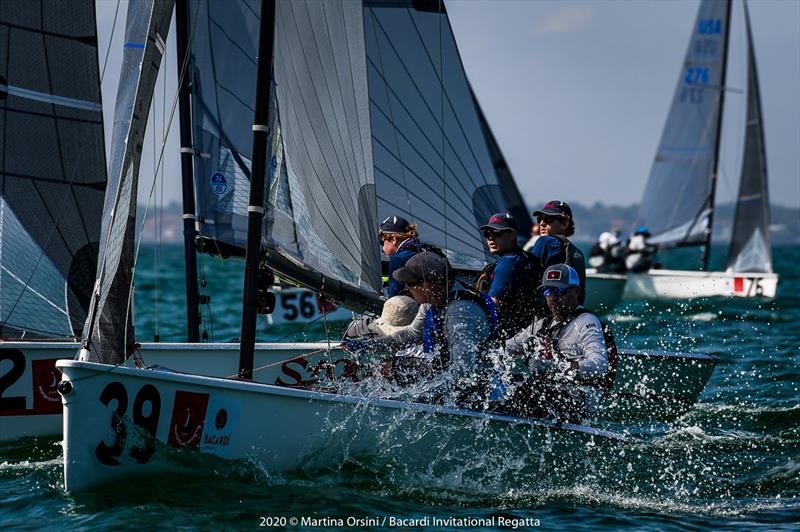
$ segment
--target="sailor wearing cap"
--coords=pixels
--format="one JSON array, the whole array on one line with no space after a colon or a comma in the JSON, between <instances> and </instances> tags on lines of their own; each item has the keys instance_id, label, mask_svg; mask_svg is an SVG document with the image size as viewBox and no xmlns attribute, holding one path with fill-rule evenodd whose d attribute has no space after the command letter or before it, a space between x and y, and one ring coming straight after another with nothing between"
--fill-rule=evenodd
<instances>
[{"instance_id":1,"label":"sailor wearing cap","mask_svg":"<svg viewBox=\"0 0 800 532\"><path fill-rule=\"evenodd\" d=\"M398 295L409 295L401 283L395 280L392 276L393 272L400 268L413 256L422 250L418 238L417 225L409 223L405 218L398 216L389 216L379 225L379 236L384 254L389 258L388 273L389 281L387 289L387 297L391 298Z\"/></svg>"},{"instance_id":2,"label":"sailor wearing cap","mask_svg":"<svg viewBox=\"0 0 800 532\"><path fill-rule=\"evenodd\" d=\"M533 212L540 227L540 237L530 251L535 263L538 263L538 271L541 272L550 266L557 264L567 264L577 271L580 281L579 303L583 303L585 296L585 262L584 254L567 238L575 233L575 225L571 209L567 203L559 200L552 200L545 203L542 208ZM537 275L536 284L540 283L542 278Z\"/></svg>"},{"instance_id":3,"label":"sailor wearing cap","mask_svg":"<svg viewBox=\"0 0 800 532\"><path fill-rule=\"evenodd\" d=\"M411 342L422 343L422 357L394 357L389 364L385 364L382 373L401 383L409 383L424 377L429 377L446 369L454 377L453 382L466 382L477 369L480 358L494 338L497 328L497 312L493 301L489 297L470 290L451 276L446 259L434 252L424 251L411 257L403 267L394 272L394 279L405 284L416 302L420 305L420 310L412 325L386 337L358 342L345 342L345 348L349 350L366 349L372 351L393 350L400 346L407 347Z\"/></svg>"},{"instance_id":4,"label":"sailor wearing cap","mask_svg":"<svg viewBox=\"0 0 800 532\"><path fill-rule=\"evenodd\" d=\"M553 414L570 418L581 418L587 407L586 394L580 390L587 385L596 389L608 389L613 381L616 349L610 332L594 314L579 305L580 283L577 270L565 264L559 264L545 269L541 286L551 315L535 321L527 328L506 342L506 352L512 358L525 360L533 375L514 385L506 396L515 413L522 415L542 415Z\"/></svg>"},{"instance_id":5,"label":"sailor wearing cap","mask_svg":"<svg viewBox=\"0 0 800 532\"><path fill-rule=\"evenodd\" d=\"M479 275L475 285L478 290L490 296L497 306L500 319L499 335L503 338L513 335L531 322L534 314L537 282L530 255L520 248L518 242L516 220L508 213L496 213L480 228L486 240L489 252L499 257L497 261L486 266Z\"/></svg>"}]
</instances>

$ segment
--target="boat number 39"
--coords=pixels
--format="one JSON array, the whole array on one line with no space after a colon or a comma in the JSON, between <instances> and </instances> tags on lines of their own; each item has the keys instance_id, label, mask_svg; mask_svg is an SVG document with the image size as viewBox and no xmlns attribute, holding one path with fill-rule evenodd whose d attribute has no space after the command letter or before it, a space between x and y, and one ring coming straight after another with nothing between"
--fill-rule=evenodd
<instances>
[{"instance_id":1,"label":"boat number 39","mask_svg":"<svg viewBox=\"0 0 800 532\"><path fill-rule=\"evenodd\" d=\"M117 459L125 450L128 437L128 429L124 421L128 406L129 400L126 388L119 382L111 382L102 391L99 398L100 402L107 406L113 406L111 425L114 435L113 443L109 445L102 440L95 449L95 455L101 463L112 466L121 464ZM134 399L132 415L133 425L140 428L152 437L138 438L128 454L139 463L147 463L154 453L153 439L157 428L161 410L161 398L157 388L150 384L146 384L139 389Z\"/></svg>"}]
</instances>

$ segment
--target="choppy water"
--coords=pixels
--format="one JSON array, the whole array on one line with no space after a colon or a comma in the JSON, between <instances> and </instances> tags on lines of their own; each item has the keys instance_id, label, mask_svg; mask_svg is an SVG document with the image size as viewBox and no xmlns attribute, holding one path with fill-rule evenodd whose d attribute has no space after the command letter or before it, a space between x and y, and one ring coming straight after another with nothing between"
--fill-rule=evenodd
<instances>
[{"instance_id":1,"label":"choppy water","mask_svg":"<svg viewBox=\"0 0 800 532\"><path fill-rule=\"evenodd\" d=\"M91 495L65 496L60 460L62 455L58 439L20 440L0 445L0 525L21 528L55 527L89 529L125 527L258 527L262 517L315 517L321 525L348 524L347 518L375 518L387 526L393 519L418 519L417 524L433 524L433 518L516 519L538 519L542 527L580 529L631 527L667 529L714 527L737 528L746 523L795 530L800 522L800 293L800 247L775 248L775 265L782 278L777 301L766 304L737 300L713 300L688 304L625 303L608 316L623 346L713 353L721 359L699 404L669 428L644 441L623 446L606 453L552 460L550 473L536 477L524 474L525 453L508 451L503 444L450 471L404 471L386 461L355 463L314 475L271 475L256 463L231 463L199 456L189 466L199 474L127 483ZM180 340L183 336L182 250L168 247L161 251L159 284L161 291L156 328L154 248L144 249L137 274L137 329L140 340L151 340L157 329L162 340ZM205 259L203 266L214 312L205 312L205 330L217 341L238 337L241 276L236 267ZM319 324L297 334L297 338L317 339L323 330ZM268 331L261 323L262 339L285 337L292 329Z\"/></svg>"}]
</instances>

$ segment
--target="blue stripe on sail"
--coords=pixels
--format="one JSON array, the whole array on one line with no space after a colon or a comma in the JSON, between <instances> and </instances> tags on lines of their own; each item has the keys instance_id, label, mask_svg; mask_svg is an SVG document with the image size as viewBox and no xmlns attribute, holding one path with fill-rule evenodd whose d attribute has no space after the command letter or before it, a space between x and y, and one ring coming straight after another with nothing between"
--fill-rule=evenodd
<instances>
[{"instance_id":1,"label":"blue stripe on sail","mask_svg":"<svg viewBox=\"0 0 800 532\"><path fill-rule=\"evenodd\" d=\"M139 43L125 43L123 48L131 48L144 49L146 45Z\"/></svg>"},{"instance_id":2,"label":"blue stripe on sail","mask_svg":"<svg viewBox=\"0 0 800 532\"><path fill-rule=\"evenodd\" d=\"M0 84L0 90L7 92L7 94L31 100L54 104L56 105L75 108L89 111L98 112L102 111L102 105L98 103L70 98L8 85Z\"/></svg>"}]
</instances>

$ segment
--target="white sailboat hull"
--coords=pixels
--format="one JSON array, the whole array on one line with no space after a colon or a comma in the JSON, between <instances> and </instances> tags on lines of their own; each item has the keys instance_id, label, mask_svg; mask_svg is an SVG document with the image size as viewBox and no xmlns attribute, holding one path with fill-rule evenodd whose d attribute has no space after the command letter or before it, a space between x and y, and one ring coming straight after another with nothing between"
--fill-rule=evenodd
<instances>
[{"instance_id":1,"label":"white sailboat hull","mask_svg":"<svg viewBox=\"0 0 800 532\"><path fill-rule=\"evenodd\" d=\"M665 353L620 350L615 383L611 394L605 397L597 416L604 419L670 419L687 411L698 399L716 364L716 357L700 354ZM57 359L73 359L79 348L78 343L0 342L0 360L15 360L18 372L5 372L8 362L0 363L0 379L11 374L17 378L0 393L0 400L9 399L22 403L12 410L0 403L0 441L29 436L54 436L62 433L61 401L55 386L62 376L54 369ZM286 387L301 387L313 384L331 374L355 373L348 355L337 349L327 351L328 343L277 344L256 344L254 363L256 381ZM146 364L199 375L225 378L238 372L239 344L144 343L140 351Z\"/></svg>"},{"instance_id":2,"label":"white sailboat hull","mask_svg":"<svg viewBox=\"0 0 800 532\"><path fill-rule=\"evenodd\" d=\"M249 459L272 473L292 470L316 471L339 467L347 460L365 458L436 474L438 467L451 472L454 467L473 468L476 456L498 451L516 459L523 457L531 475L542 474L558 456L559 463L572 463L624 441L621 435L579 425L555 424L425 404L364 398L167 372L116 367L69 360L57 363L71 389L64 388L64 442L65 488L70 491L89 490L133 476L151 476L180 467L170 459L174 448L212 454L225 459Z\"/></svg>"},{"instance_id":3,"label":"white sailboat hull","mask_svg":"<svg viewBox=\"0 0 800 532\"><path fill-rule=\"evenodd\" d=\"M621 274L599 273L591 269L586 271L586 297L584 305L587 308L597 312L607 312L613 309L622 299L627 280L626 276Z\"/></svg>"},{"instance_id":4,"label":"white sailboat hull","mask_svg":"<svg viewBox=\"0 0 800 532\"><path fill-rule=\"evenodd\" d=\"M623 297L628 300L647 299L686 299L710 297L734 297L757 298L770 300L775 298L779 277L774 273L697 272L693 271L655 269L645 273L629 274Z\"/></svg>"}]
</instances>

